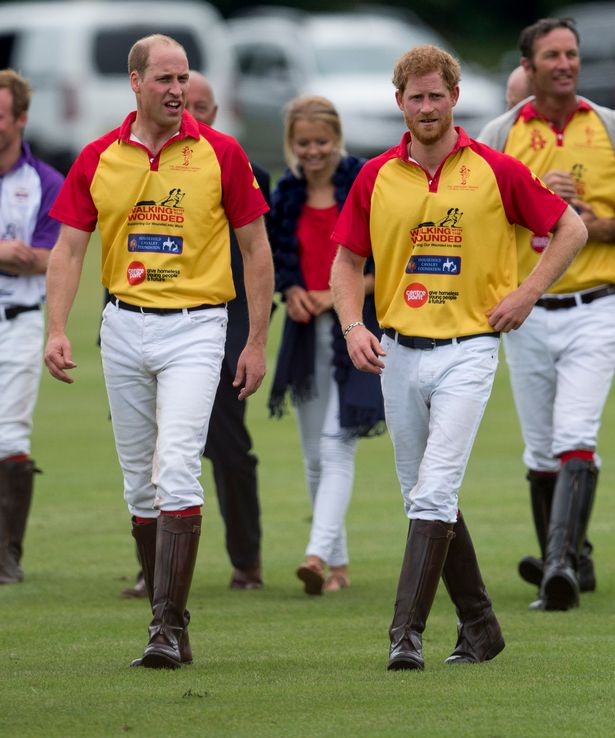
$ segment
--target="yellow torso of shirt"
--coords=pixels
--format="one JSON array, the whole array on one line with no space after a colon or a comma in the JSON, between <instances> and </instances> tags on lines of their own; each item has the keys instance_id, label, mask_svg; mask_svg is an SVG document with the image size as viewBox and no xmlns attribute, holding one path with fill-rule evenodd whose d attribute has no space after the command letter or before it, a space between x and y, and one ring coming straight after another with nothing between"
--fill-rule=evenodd
<instances>
[{"instance_id":1,"label":"yellow torso of shirt","mask_svg":"<svg viewBox=\"0 0 615 738\"><path fill-rule=\"evenodd\" d=\"M588 203L599 217L613 217L615 213L615 153L606 130L595 111L577 111L559 136L545 119L536 118L526 121L521 117L512 126L504 151L525 163L536 175L541 176L552 170L568 171L576 182L578 198ZM564 275L550 288L548 292L558 294L574 292L615 281L615 245L589 241ZM517 227L518 246L519 282L523 281L535 266L548 241L548 237L536 237L526 229Z\"/></svg>"},{"instance_id":2,"label":"yellow torso of shirt","mask_svg":"<svg viewBox=\"0 0 615 738\"><path fill-rule=\"evenodd\" d=\"M375 264L377 312L382 326L392 328L405 335L445 338L492 331L485 314L517 286L517 268L514 227L507 220L495 175L488 163L469 148L463 148L445 161L436 191L430 192L426 173L419 167L396 158L388 161L379 171L374 184L370 212L370 235Z\"/></svg>"},{"instance_id":3,"label":"yellow torso of shirt","mask_svg":"<svg viewBox=\"0 0 615 738\"><path fill-rule=\"evenodd\" d=\"M220 164L211 145L202 137L198 140L186 137L164 148L160 154L158 170L151 169L147 152L141 147L120 141L106 149L101 156L90 189L98 214L102 245L102 281L112 294L127 302L146 307L187 307L205 303L224 303L235 296L230 263L229 224L222 204Z\"/></svg>"}]
</instances>

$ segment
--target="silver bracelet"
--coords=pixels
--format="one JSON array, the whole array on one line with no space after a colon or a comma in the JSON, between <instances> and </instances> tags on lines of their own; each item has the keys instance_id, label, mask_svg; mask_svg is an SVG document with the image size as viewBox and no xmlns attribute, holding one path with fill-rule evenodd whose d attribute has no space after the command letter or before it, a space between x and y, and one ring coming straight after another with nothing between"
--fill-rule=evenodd
<instances>
[{"instance_id":1,"label":"silver bracelet","mask_svg":"<svg viewBox=\"0 0 615 738\"><path fill-rule=\"evenodd\" d=\"M364 326L364 323L361 321L357 321L349 324L343 331L343 338L346 339L350 331L354 328L358 326Z\"/></svg>"}]
</instances>

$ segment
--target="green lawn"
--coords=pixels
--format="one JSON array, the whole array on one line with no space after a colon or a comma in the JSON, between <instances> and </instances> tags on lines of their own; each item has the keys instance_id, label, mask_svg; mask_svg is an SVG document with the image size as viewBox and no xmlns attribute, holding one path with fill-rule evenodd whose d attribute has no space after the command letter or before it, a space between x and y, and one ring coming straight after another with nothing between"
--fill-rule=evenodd
<instances>
[{"instance_id":1,"label":"green lawn","mask_svg":"<svg viewBox=\"0 0 615 738\"><path fill-rule=\"evenodd\" d=\"M0 588L0 734L1 738L120 736L298 737L456 736L488 738L614 735L613 657L615 653L615 432L615 402L611 396L604 420L600 451L604 462L591 529L599 591L583 596L580 609L567 613L532 613L526 609L535 592L515 574L519 556L535 552L519 434L503 359L460 497L507 643L506 649L495 661L479 666L445 666L442 662L455 644L455 616L443 586L439 591L424 639L426 669L424 673L386 672L387 634L406 529L387 437L360 442L355 491L348 517L352 588L321 598L306 598L293 574L307 544L309 510L294 419L269 420L265 410L267 387L249 402L250 424L259 456L264 535L264 590L244 593L228 590L230 570L223 545L221 524L206 462L203 476L209 501L190 604L195 664L175 672L129 669L128 664L145 645L148 614L144 602L120 600L119 593L134 576L136 565L128 515L124 505L95 340L102 293L97 279L98 249L93 245L69 330L78 367L74 386L60 385L45 373L36 415L32 454L44 472L37 483L24 560L26 582ZM272 325L272 351L280 332L280 310Z\"/></svg>"}]
</instances>

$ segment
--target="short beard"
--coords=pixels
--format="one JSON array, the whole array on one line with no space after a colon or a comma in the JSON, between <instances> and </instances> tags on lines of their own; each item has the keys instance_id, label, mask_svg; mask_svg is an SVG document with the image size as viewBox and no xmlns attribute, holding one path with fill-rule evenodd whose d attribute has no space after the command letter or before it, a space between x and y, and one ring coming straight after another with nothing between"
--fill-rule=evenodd
<instances>
[{"instance_id":1,"label":"short beard","mask_svg":"<svg viewBox=\"0 0 615 738\"><path fill-rule=\"evenodd\" d=\"M416 129L414 125L406 117L406 124L411 134L412 138L424 145L432 145L440 141L450 129L452 122L452 110L450 110L446 116L439 119L437 129L425 135L422 131Z\"/></svg>"}]
</instances>

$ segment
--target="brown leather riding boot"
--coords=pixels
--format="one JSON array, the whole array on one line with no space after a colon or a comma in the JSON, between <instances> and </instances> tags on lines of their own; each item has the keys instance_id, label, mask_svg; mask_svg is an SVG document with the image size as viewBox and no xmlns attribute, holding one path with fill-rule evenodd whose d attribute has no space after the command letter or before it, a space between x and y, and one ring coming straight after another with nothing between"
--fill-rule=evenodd
<instances>
[{"instance_id":1,"label":"brown leather riding boot","mask_svg":"<svg viewBox=\"0 0 615 738\"><path fill-rule=\"evenodd\" d=\"M147 524L136 523L133 518L132 533L136 543L138 558L141 567L147 595L151 606L153 602L154 576L155 568L157 521ZM190 619L190 613L186 610L184 614L184 630L180 642L181 664L192 664L192 653L187 630ZM131 661L131 666L135 667L142 666L144 660L140 657Z\"/></svg>"},{"instance_id":2,"label":"brown leather riding boot","mask_svg":"<svg viewBox=\"0 0 615 738\"><path fill-rule=\"evenodd\" d=\"M397 670L408 669L421 670L425 667L422 652L422 635L435 596L450 542L453 536L453 525L437 521L411 520L408 535L399 581L393 619L388 632L391 643L387 670Z\"/></svg>"},{"instance_id":3,"label":"brown leather riding boot","mask_svg":"<svg viewBox=\"0 0 615 738\"><path fill-rule=\"evenodd\" d=\"M189 617L186 607L198 550L202 519L200 515L181 516L161 515L157 520L156 543L156 551L152 606L153 618L149 627L150 638L143 655L142 666L149 668L180 668L186 657L186 633Z\"/></svg>"},{"instance_id":4,"label":"brown leather riding boot","mask_svg":"<svg viewBox=\"0 0 615 738\"><path fill-rule=\"evenodd\" d=\"M442 577L450 597L455 606L458 618L458 639L454 650L444 663L479 663L492 659L503 650L505 645L502 633L481 575L474 547L464 519L459 511L458 520L453 529L455 536L450 545L443 570Z\"/></svg>"},{"instance_id":5,"label":"brown leather riding boot","mask_svg":"<svg viewBox=\"0 0 615 738\"><path fill-rule=\"evenodd\" d=\"M0 463L0 584L17 583L23 581L24 575L20 564L23 551L23 543L33 492L33 485L34 473L41 473L31 458L20 461L5 461Z\"/></svg>"}]
</instances>

